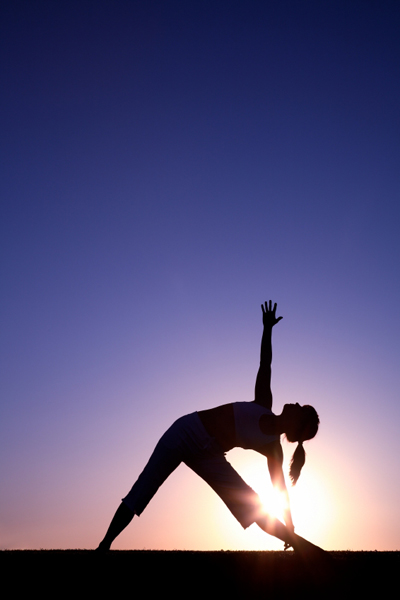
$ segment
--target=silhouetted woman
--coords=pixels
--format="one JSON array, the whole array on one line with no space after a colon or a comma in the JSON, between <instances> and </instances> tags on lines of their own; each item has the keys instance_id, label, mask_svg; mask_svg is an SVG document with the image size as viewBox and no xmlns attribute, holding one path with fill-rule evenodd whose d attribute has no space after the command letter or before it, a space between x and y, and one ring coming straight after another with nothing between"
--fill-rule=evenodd
<instances>
[{"instance_id":1,"label":"silhouetted woman","mask_svg":"<svg viewBox=\"0 0 400 600\"><path fill-rule=\"evenodd\" d=\"M114 540L130 522L134 515L140 515L166 478L183 462L209 484L225 503L244 529L255 522L266 532L284 541L286 547L293 546L295 550L302 539L295 535L282 467L283 457L280 435L285 434L288 440L298 444L291 461L290 472L291 481L295 484L305 461L303 442L314 437L318 431L319 419L314 407L295 404L285 404L280 415L272 414L271 372L272 352L271 338L273 326L283 318L276 316L276 306L270 302L262 306L263 328L260 365L256 380L254 401L230 403L211 409L193 413L178 419L161 438L142 473L120 505L98 550L108 550ZM225 458L225 453L236 447L255 450L266 457L270 476L274 486L286 495L285 524L263 512L259 497L244 481Z\"/></svg>"}]
</instances>

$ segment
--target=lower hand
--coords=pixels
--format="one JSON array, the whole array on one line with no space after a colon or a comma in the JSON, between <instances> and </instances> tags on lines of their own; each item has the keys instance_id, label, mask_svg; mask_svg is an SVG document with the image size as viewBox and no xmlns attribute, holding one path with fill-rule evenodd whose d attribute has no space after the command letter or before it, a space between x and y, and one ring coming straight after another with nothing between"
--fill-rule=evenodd
<instances>
[{"instance_id":1,"label":"lower hand","mask_svg":"<svg viewBox=\"0 0 400 600\"><path fill-rule=\"evenodd\" d=\"M284 542L284 551L288 550L289 548L294 547L288 542Z\"/></svg>"}]
</instances>

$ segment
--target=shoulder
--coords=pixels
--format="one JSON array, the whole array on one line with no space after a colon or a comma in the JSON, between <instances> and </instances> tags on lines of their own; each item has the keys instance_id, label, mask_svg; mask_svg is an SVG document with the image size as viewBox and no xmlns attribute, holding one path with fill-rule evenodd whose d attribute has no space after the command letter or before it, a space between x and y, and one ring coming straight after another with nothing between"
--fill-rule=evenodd
<instances>
[{"instance_id":1,"label":"shoulder","mask_svg":"<svg viewBox=\"0 0 400 600\"><path fill-rule=\"evenodd\" d=\"M247 405L248 408L249 406L249 410L253 410L255 412L259 412L260 414L264 414L268 415L273 414L271 408L267 404L259 402L255 400L251 401L249 401L241 403L237 403L240 404Z\"/></svg>"},{"instance_id":2,"label":"shoulder","mask_svg":"<svg viewBox=\"0 0 400 600\"><path fill-rule=\"evenodd\" d=\"M240 415L246 415L252 418L256 419L260 419L265 416L269 416L273 414L271 410L266 406L255 401L245 401L241 402L237 402L232 404L235 414Z\"/></svg>"},{"instance_id":3,"label":"shoulder","mask_svg":"<svg viewBox=\"0 0 400 600\"><path fill-rule=\"evenodd\" d=\"M258 399L257 399L252 402L252 403L268 411L272 412L272 402L271 402L267 400L262 401Z\"/></svg>"}]
</instances>

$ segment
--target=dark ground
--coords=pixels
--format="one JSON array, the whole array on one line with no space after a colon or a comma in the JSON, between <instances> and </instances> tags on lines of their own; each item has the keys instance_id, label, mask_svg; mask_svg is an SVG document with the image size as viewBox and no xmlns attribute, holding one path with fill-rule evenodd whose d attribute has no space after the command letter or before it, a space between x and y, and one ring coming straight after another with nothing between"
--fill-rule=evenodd
<instances>
[{"instance_id":1,"label":"dark ground","mask_svg":"<svg viewBox=\"0 0 400 600\"><path fill-rule=\"evenodd\" d=\"M0 552L0 563L3 590L7 590L7 582L12 583L8 595L15 597L40 594L41 597L71 595L75 598L105 596L111 597L120 596L172 599L183 598L227 599L240 598L244 600L256 598L295 598L300 592L302 597L341 598L381 597L385 594L398 594L398 581L400 577L400 552L328 552L326 560L311 563L301 559L292 552L267 551L263 552L231 551L208 552L174 551L114 551L104 554L82 550L52 550L30 551L15 550Z\"/></svg>"}]
</instances>

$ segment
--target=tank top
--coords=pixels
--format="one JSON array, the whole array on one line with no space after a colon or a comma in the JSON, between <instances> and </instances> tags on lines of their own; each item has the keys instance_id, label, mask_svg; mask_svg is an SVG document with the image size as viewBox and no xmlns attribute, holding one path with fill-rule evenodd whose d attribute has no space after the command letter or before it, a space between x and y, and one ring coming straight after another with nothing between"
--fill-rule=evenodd
<instances>
[{"instance_id":1,"label":"tank top","mask_svg":"<svg viewBox=\"0 0 400 600\"><path fill-rule=\"evenodd\" d=\"M259 425L260 418L264 415L273 415L272 411L260 405L253 402L237 402L233 404L235 424L236 442L236 446L246 449L258 450L266 444L271 443L280 439L280 435L269 435L262 432Z\"/></svg>"}]
</instances>

